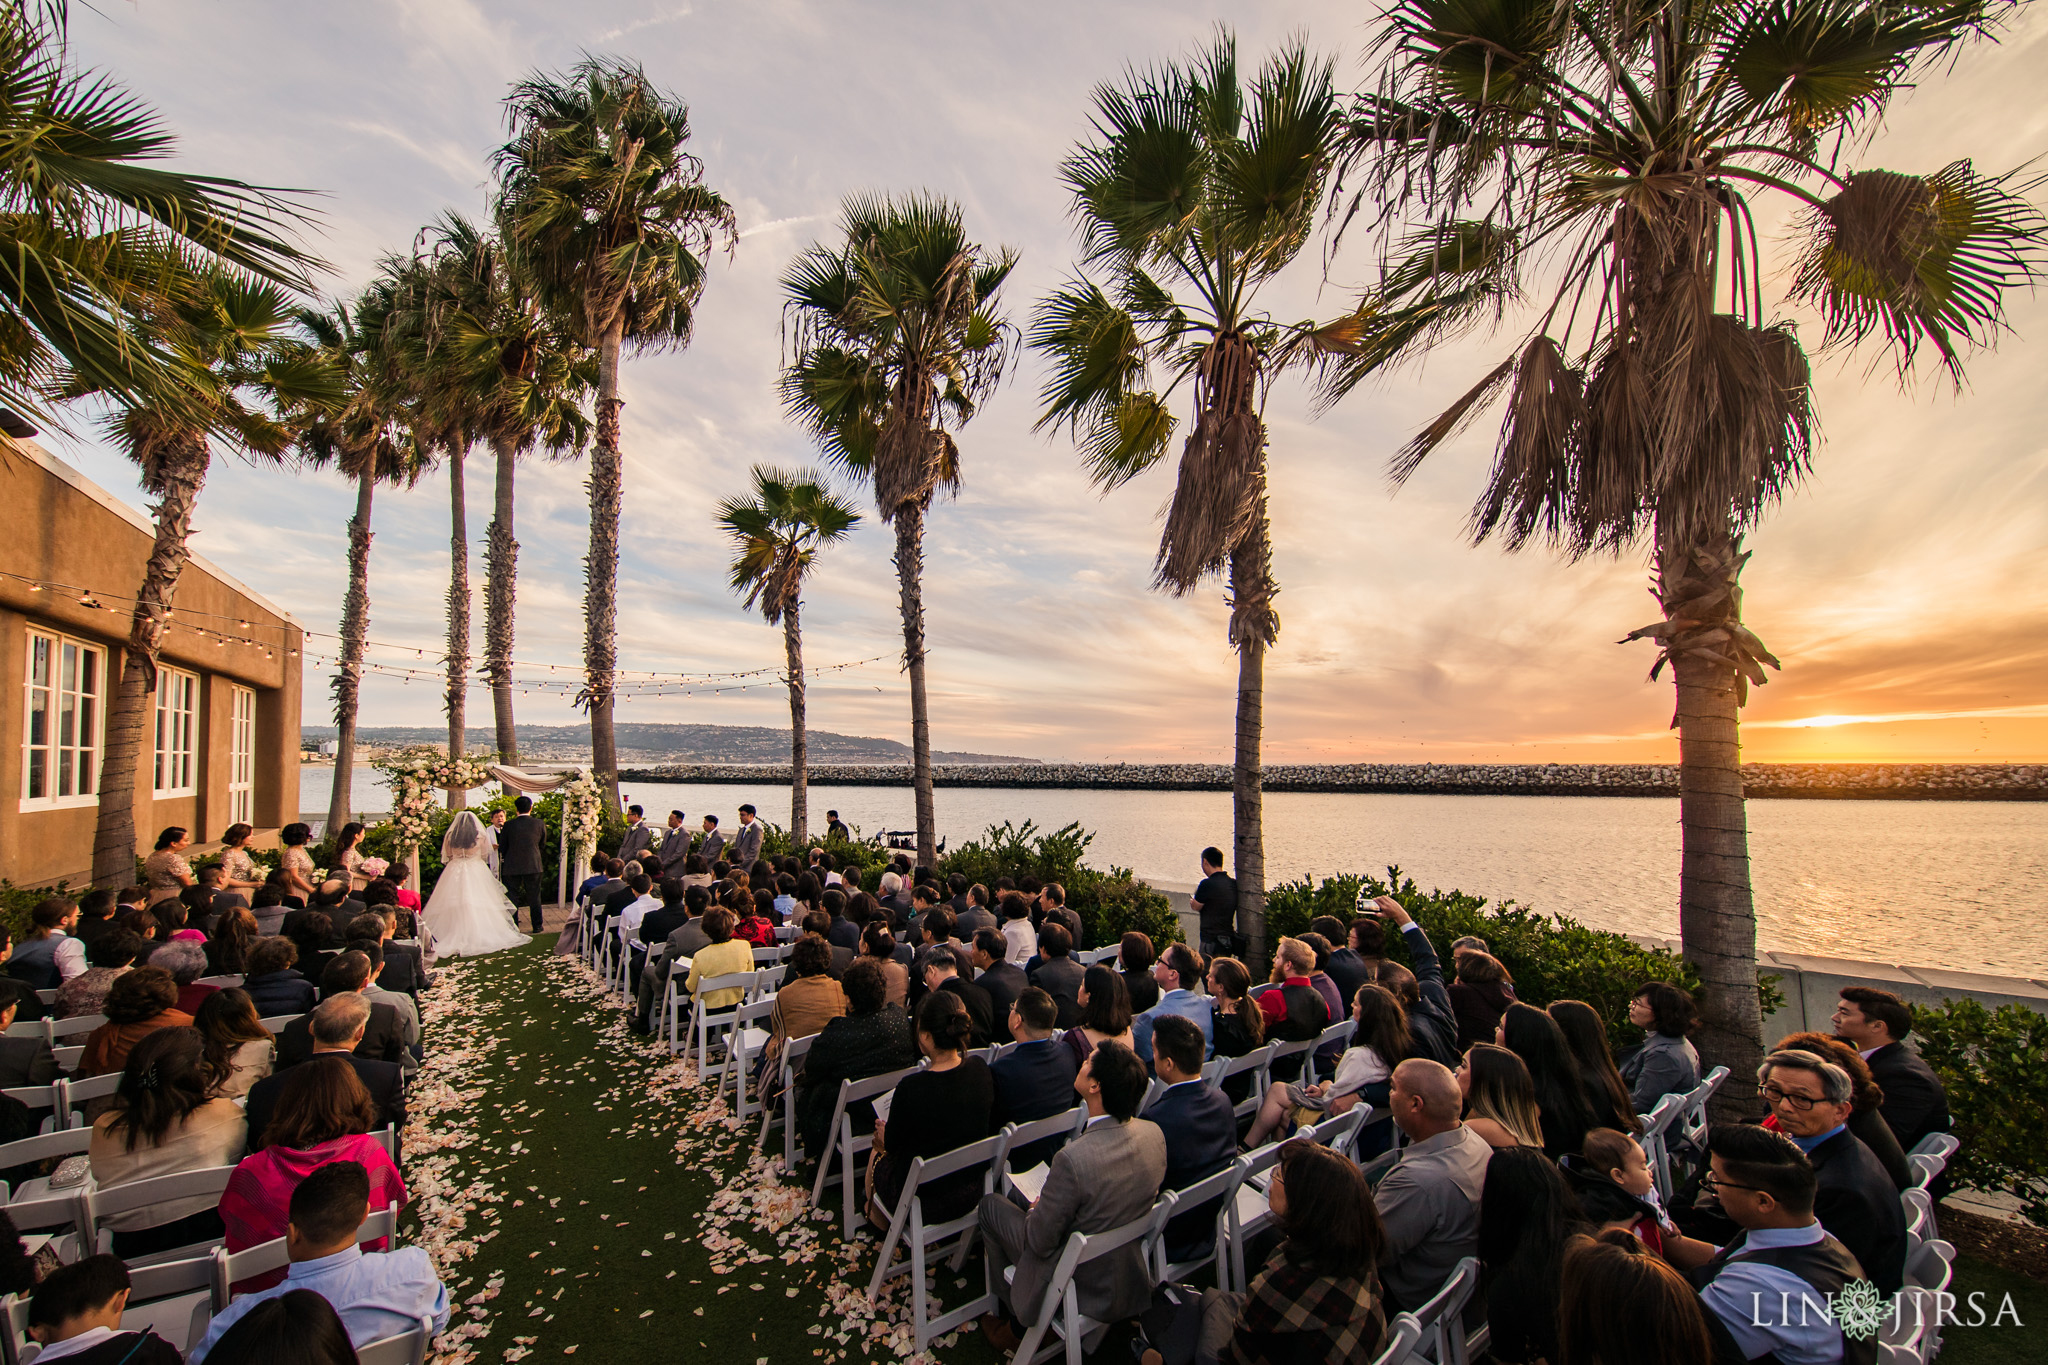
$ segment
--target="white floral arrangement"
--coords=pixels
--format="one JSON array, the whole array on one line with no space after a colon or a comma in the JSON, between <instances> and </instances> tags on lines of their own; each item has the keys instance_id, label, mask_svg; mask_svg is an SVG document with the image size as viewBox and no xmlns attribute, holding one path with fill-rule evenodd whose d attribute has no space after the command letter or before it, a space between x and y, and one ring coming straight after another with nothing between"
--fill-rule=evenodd
<instances>
[{"instance_id":1,"label":"white floral arrangement","mask_svg":"<svg viewBox=\"0 0 2048 1365\"><path fill-rule=\"evenodd\" d=\"M580 774L561 789L564 800L563 818L569 842L585 856L595 847L600 825L601 802L597 785L589 774Z\"/></svg>"},{"instance_id":2,"label":"white floral arrangement","mask_svg":"<svg viewBox=\"0 0 2048 1365\"><path fill-rule=\"evenodd\" d=\"M451 759L433 746L417 746L394 753L375 765L393 794L392 822L401 847L418 848L431 832L431 815L445 790L466 792L484 787L493 781L487 769L496 761L496 755L466 756Z\"/></svg>"}]
</instances>

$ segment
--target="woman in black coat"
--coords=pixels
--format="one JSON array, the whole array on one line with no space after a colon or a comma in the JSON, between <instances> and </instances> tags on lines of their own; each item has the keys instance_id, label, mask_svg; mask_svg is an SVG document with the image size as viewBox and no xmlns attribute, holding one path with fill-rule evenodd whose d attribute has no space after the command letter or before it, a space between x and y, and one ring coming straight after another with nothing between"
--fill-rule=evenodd
<instances>
[{"instance_id":1,"label":"woman in black coat","mask_svg":"<svg viewBox=\"0 0 2048 1365\"><path fill-rule=\"evenodd\" d=\"M821 1160L833 1140L829 1128L841 1081L885 1074L916 1065L920 1054L911 1023L902 1008L887 1003L887 984L879 963L864 957L849 967L841 984L848 998L850 1014L829 1020L815 1038L795 1079L797 1132L807 1155ZM874 1121L873 1106L863 1101L848 1111L857 1133L871 1131Z\"/></svg>"}]
</instances>

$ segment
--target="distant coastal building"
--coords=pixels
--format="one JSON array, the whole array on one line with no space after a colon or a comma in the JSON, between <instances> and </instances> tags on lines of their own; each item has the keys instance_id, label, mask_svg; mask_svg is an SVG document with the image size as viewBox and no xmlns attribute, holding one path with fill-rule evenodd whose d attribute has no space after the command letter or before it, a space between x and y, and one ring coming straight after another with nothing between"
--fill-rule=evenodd
<instances>
[{"instance_id":1,"label":"distant coastal building","mask_svg":"<svg viewBox=\"0 0 2048 1365\"><path fill-rule=\"evenodd\" d=\"M0 706L0 876L20 886L89 880L107 714L137 591L153 541L152 522L28 440L0 441L0 686L12 703ZM183 567L135 785L138 851L147 852L161 827L184 825L198 844L215 840L233 822L254 824L259 844L274 844L277 827L298 818L303 631L285 612L196 555Z\"/></svg>"}]
</instances>

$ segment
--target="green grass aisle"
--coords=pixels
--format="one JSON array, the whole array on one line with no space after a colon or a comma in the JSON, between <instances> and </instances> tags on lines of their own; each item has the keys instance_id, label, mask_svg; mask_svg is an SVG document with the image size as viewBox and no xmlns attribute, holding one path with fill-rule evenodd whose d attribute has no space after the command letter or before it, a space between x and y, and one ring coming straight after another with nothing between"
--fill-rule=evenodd
<instances>
[{"instance_id":1,"label":"green grass aisle","mask_svg":"<svg viewBox=\"0 0 2048 1365\"><path fill-rule=\"evenodd\" d=\"M411 1092L404 1170L413 1196L406 1236L429 1249L458 1304L458 1320L437 1344L438 1365L589 1354L624 1362L666 1360L694 1349L718 1349L738 1365L888 1359L979 1363L996 1359L972 1330L913 1357L907 1322L907 1277L899 1276L877 1306L864 1293L878 1241L870 1235L844 1246L837 1237L836 1212L807 1219L807 1188L781 1175L780 1156L762 1158L723 1102L697 1088L694 1068L625 1029L622 1014L581 964L552 955L549 937L521 950L446 965L427 997L428 1059ZM935 1297L957 1303L964 1293L942 1266L933 1279ZM981 1272L975 1258L964 1274L977 1287Z\"/></svg>"}]
</instances>

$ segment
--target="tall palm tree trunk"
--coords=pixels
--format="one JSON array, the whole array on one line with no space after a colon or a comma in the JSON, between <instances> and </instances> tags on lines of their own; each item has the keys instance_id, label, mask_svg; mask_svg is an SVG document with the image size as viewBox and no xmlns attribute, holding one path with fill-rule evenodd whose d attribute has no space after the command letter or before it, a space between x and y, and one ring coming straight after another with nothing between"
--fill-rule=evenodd
<instances>
[{"instance_id":1,"label":"tall palm tree trunk","mask_svg":"<svg viewBox=\"0 0 2048 1365\"><path fill-rule=\"evenodd\" d=\"M448 724L448 751L451 757L461 756L465 746L471 611L466 523L465 449L458 448L451 452L449 463L451 509L450 580L448 595L448 636L445 701ZM457 810L463 794L452 791L447 793L448 808Z\"/></svg>"},{"instance_id":2,"label":"tall palm tree trunk","mask_svg":"<svg viewBox=\"0 0 2048 1365\"><path fill-rule=\"evenodd\" d=\"M589 484L590 542L586 565L586 674L582 699L590 714L593 775L600 792L608 797L615 812L620 806L614 715L614 678L617 660L617 581L623 473L620 438L622 400L618 392L618 369L623 337L623 321L608 326L600 346L596 429Z\"/></svg>"},{"instance_id":3,"label":"tall palm tree trunk","mask_svg":"<svg viewBox=\"0 0 2048 1365\"><path fill-rule=\"evenodd\" d=\"M92 862L92 885L103 888L127 886L135 876L137 776L149 730L156 686L157 662L179 578L190 553L187 547L193 513L208 471L209 450L203 435L188 434L161 457L156 475L160 490L152 548L131 620L131 631L106 724Z\"/></svg>"},{"instance_id":4,"label":"tall palm tree trunk","mask_svg":"<svg viewBox=\"0 0 2048 1365\"><path fill-rule=\"evenodd\" d=\"M923 504L909 502L897 508L894 517L896 537L895 563L899 580L900 607L905 645L904 657L911 690L913 773L919 866L937 867L936 823L926 676L925 635L921 591Z\"/></svg>"},{"instance_id":5,"label":"tall palm tree trunk","mask_svg":"<svg viewBox=\"0 0 2048 1365\"><path fill-rule=\"evenodd\" d=\"M1234 865L1238 897L1238 931L1247 937L1253 970L1263 971L1268 958L1265 925L1262 762L1263 694L1263 663L1267 645L1265 631L1240 625L1235 630L1240 661L1232 780ZM1268 565L1267 534L1263 512L1252 538L1231 555L1231 593L1234 606L1269 597L1269 587L1262 584Z\"/></svg>"},{"instance_id":6,"label":"tall palm tree trunk","mask_svg":"<svg viewBox=\"0 0 2048 1365\"><path fill-rule=\"evenodd\" d=\"M516 450L508 440L493 438L496 467L494 514L487 532L486 564L486 670L490 681L497 749L504 763L517 765L518 752L511 680L511 662L515 622L517 541L514 532Z\"/></svg>"},{"instance_id":7,"label":"tall palm tree trunk","mask_svg":"<svg viewBox=\"0 0 2048 1365\"><path fill-rule=\"evenodd\" d=\"M1761 1012L1757 981L1756 932L1746 828L1745 796L1740 766L1739 699L1734 666L1684 651L1672 660L1677 698L1675 725L1679 731L1682 858L1680 909L1683 953L1699 973L1702 1023L1700 1050L1707 1065L1728 1065L1731 1074L1714 1101L1718 1117L1753 1117L1756 1105L1755 1071L1763 1056ZM1700 595L1691 546L1660 545L1660 595L1667 611ZM1716 563L1733 554L1733 539L1725 532L1703 550Z\"/></svg>"},{"instance_id":8,"label":"tall palm tree trunk","mask_svg":"<svg viewBox=\"0 0 2048 1365\"><path fill-rule=\"evenodd\" d=\"M791 726L791 839L794 846L800 848L808 841L807 782L806 692L798 602L792 601L783 612Z\"/></svg>"},{"instance_id":9,"label":"tall palm tree trunk","mask_svg":"<svg viewBox=\"0 0 2048 1365\"><path fill-rule=\"evenodd\" d=\"M356 510L349 524L349 581L339 628L341 638L340 661L332 684L337 728L337 750L325 832L330 836L349 820L362 662L365 649L368 607L367 586L370 553L374 471L359 476Z\"/></svg>"}]
</instances>

